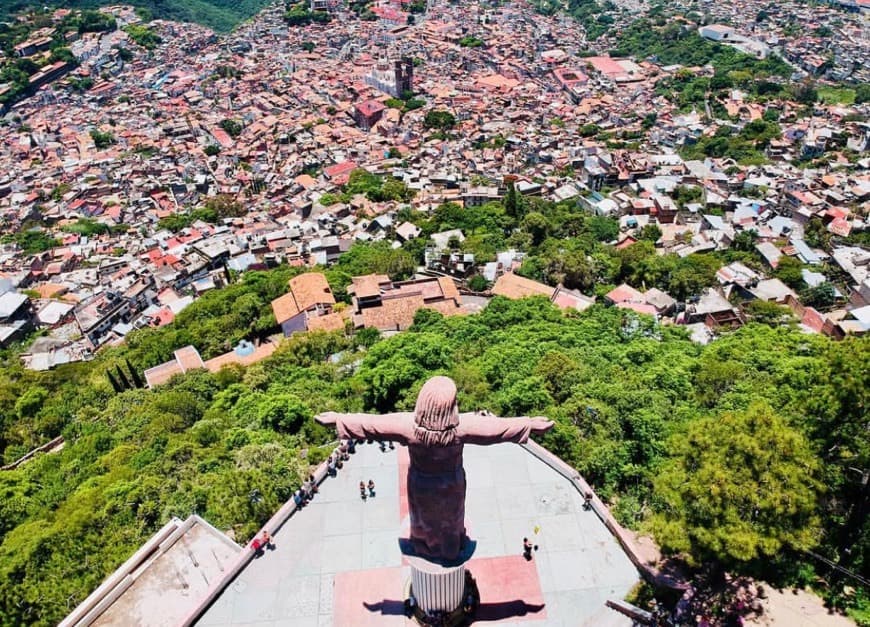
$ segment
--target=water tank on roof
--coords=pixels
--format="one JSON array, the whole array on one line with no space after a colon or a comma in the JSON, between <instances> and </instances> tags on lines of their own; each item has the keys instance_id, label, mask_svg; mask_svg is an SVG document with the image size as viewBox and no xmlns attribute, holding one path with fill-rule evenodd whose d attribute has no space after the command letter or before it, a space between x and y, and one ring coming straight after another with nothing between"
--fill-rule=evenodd
<instances>
[{"instance_id":1,"label":"water tank on roof","mask_svg":"<svg viewBox=\"0 0 870 627\"><path fill-rule=\"evenodd\" d=\"M241 340L238 345L234 348L234 352L237 356L241 357L245 357L250 355L254 353L255 347L253 343L247 340Z\"/></svg>"}]
</instances>

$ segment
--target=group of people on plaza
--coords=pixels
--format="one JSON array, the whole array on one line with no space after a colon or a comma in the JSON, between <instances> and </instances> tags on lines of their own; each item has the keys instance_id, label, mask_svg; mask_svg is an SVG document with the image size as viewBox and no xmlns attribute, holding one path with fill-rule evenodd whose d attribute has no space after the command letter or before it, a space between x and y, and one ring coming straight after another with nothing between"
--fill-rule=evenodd
<instances>
[{"instance_id":1,"label":"group of people on plaza","mask_svg":"<svg viewBox=\"0 0 870 627\"><path fill-rule=\"evenodd\" d=\"M329 456L326 463L328 475L334 477L355 452L358 442L351 438L341 440L341 442ZM293 496L297 508L301 508L311 501L318 492L318 483L314 475L310 474ZM257 556L262 555L264 549L274 549L274 545L270 534L264 529L261 535L254 538L251 542L250 547ZM360 496L363 501L376 496L375 485L373 480L369 478L368 482L360 481ZM380 440L378 443L381 451L386 451L388 446L390 450L395 448L393 442L386 443Z\"/></svg>"},{"instance_id":2,"label":"group of people on plaza","mask_svg":"<svg viewBox=\"0 0 870 627\"><path fill-rule=\"evenodd\" d=\"M356 450L356 442L352 439L344 439L327 458L327 473L331 476L335 476L337 472ZM318 492L318 482L314 474L310 474L293 496L296 507L301 508L311 501ZM274 550L275 546L268 531L264 528L261 534L253 539L249 546L256 556L262 555L265 549ZM375 497L374 482L369 480L367 488L371 497ZM361 491L365 494L365 485L361 482Z\"/></svg>"},{"instance_id":3,"label":"group of people on plaza","mask_svg":"<svg viewBox=\"0 0 870 627\"><path fill-rule=\"evenodd\" d=\"M327 460L327 471L330 476L336 476L339 469L343 468L344 462L348 461L351 454L355 453L356 442L352 439L342 440L340 444L330 456Z\"/></svg>"},{"instance_id":4,"label":"group of people on plaza","mask_svg":"<svg viewBox=\"0 0 870 627\"><path fill-rule=\"evenodd\" d=\"M253 539L250 545L251 549L255 554L257 556L262 555L265 550L274 550L275 546L272 540L272 537L266 529L263 529L261 534Z\"/></svg>"},{"instance_id":5,"label":"group of people on plaza","mask_svg":"<svg viewBox=\"0 0 870 627\"><path fill-rule=\"evenodd\" d=\"M375 491L375 486L374 481L370 479L367 485L364 481L360 481L359 486L361 499L364 501L369 497L374 498L376 494Z\"/></svg>"},{"instance_id":6,"label":"group of people on plaza","mask_svg":"<svg viewBox=\"0 0 870 627\"><path fill-rule=\"evenodd\" d=\"M355 453L357 443L353 438L341 440L339 445L327 459L327 473L331 476L336 476L339 469L343 468L344 463L350 459L350 455ZM318 490L318 486L314 475L310 475L293 496L297 507L302 507L313 499ZM264 549L274 550L274 545L270 534L264 529L261 535L252 540L250 547L257 555L261 555ZM360 498L365 501L376 496L375 483L370 478L367 483L361 480L359 484ZM533 560L533 551L537 551L538 546L531 543L528 538L523 537L523 557L528 561ZM387 444L383 441L378 442L381 451L386 452ZM395 448L391 440L388 445L391 450ZM591 499L587 496L587 504Z\"/></svg>"}]
</instances>

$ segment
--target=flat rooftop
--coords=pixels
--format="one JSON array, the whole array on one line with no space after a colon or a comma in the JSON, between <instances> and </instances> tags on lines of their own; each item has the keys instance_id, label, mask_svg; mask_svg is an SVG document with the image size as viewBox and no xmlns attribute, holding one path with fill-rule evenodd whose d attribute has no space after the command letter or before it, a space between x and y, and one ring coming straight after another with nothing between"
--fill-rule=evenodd
<instances>
[{"instance_id":1,"label":"flat rooftop","mask_svg":"<svg viewBox=\"0 0 870 627\"><path fill-rule=\"evenodd\" d=\"M92 625L102 627L130 627L179 624L205 594L210 586L221 579L243 549L198 516L192 515L185 522L175 518L164 526L69 615L60 623L61 627Z\"/></svg>"},{"instance_id":2,"label":"flat rooftop","mask_svg":"<svg viewBox=\"0 0 870 627\"><path fill-rule=\"evenodd\" d=\"M253 560L199 619L198 626L367 627L412 624L400 613L411 571L402 558L397 539L408 505L404 487L408 458L405 447L381 452L377 444L359 446L335 478L326 478L312 503L293 515L274 536L274 549ZM482 599L476 624L527 623L531 626L630 626L630 620L605 607L606 599L621 599L639 579L636 569L594 512L583 508L583 500L569 480L519 445L505 444L486 447L465 445L467 484L466 516L469 534L478 546L467 567L477 579ZM540 547L530 563L522 558L522 537L528 537ZM375 481L377 495L364 501L359 496L359 481Z\"/></svg>"}]
</instances>

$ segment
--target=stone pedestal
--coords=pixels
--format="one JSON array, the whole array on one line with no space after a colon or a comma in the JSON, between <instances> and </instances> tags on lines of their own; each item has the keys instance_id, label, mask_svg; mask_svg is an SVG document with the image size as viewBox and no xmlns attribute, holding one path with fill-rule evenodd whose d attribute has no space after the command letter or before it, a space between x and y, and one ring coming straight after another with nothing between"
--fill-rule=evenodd
<instances>
[{"instance_id":1,"label":"stone pedestal","mask_svg":"<svg viewBox=\"0 0 870 627\"><path fill-rule=\"evenodd\" d=\"M411 577L412 593L417 604L424 613L437 612L449 613L460 607L464 600L465 584L465 564L448 568L419 560L424 563L411 563Z\"/></svg>"},{"instance_id":2,"label":"stone pedestal","mask_svg":"<svg viewBox=\"0 0 870 627\"><path fill-rule=\"evenodd\" d=\"M466 538L461 554L455 559L450 561L436 561L416 554L408 536L409 522L407 517L403 522L399 543L403 556L411 568L411 593L417 606L423 615L442 613L447 615L461 609L466 596L466 564L471 558L476 548L476 541Z\"/></svg>"}]
</instances>

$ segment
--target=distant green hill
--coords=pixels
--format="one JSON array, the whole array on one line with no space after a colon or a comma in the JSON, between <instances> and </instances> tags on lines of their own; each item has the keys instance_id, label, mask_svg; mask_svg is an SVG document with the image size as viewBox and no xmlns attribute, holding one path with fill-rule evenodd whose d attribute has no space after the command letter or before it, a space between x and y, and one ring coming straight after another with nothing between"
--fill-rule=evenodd
<instances>
[{"instance_id":1,"label":"distant green hill","mask_svg":"<svg viewBox=\"0 0 870 627\"><path fill-rule=\"evenodd\" d=\"M270 4L270 0L127 0L122 3L140 7L150 13L153 18L199 23L221 32L229 31L242 21L254 15ZM118 0L62 0L43 2L31 0L1 0L0 5L0 20L7 20L20 11L31 9L40 9L45 6L76 8L91 8L103 5L119 4Z\"/></svg>"}]
</instances>

